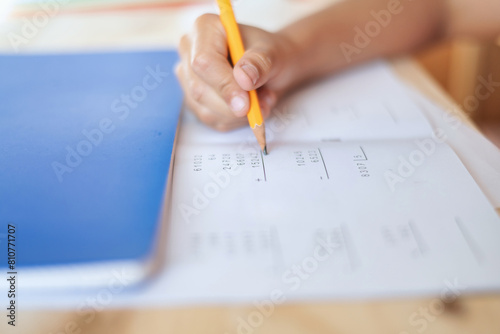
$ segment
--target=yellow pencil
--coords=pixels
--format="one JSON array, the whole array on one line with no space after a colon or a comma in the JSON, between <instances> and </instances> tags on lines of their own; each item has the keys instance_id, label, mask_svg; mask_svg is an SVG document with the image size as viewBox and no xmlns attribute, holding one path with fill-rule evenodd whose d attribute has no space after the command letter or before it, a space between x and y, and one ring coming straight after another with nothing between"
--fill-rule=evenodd
<instances>
[{"instance_id":1,"label":"yellow pencil","mask_svg":"<svg viewBox=\"0 0 500 334\"><path fill-rule=\"evenodd\" d=\"M239 61L245 52L244 47L238 26L234 14L230 0L217 0L220 11L220 18L226 32L231 59L234 65ZM265 126L260 107L256 90L249 91L250 103L250 107L247 116L249 124L253 131L261 149L264 154L267 154L267 149L265 135Z\"/></svg>"}]
</instances>

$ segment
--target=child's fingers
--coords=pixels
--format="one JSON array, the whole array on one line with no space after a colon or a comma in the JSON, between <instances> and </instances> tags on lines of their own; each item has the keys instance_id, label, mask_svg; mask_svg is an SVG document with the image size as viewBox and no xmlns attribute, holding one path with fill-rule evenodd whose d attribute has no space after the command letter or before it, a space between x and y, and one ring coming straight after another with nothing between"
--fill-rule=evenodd
<instances>
[{"instance_id":1,"label":"child's fingers","mask_svg":"<svg viewBox=\"0 0 500 334\"><path fill-rule=\"evenodd\" d=\"M248 50L242 58L233 69L228 59L228 49L225 31L217 15L206 14L197 19L194 30L191 34L182 37L179 47L180 63L176 71L178 77L185 94L186 103L197 117L204 123L220 131L227 131L249 123L245 116L249 108L249 99L248 90L258 89L259 100L263 116L267 118L276 104L283 88L275 82L275 77L279 76L285 54L280 46L279 41L274 35L254 27L241 26L241 31Z\"/></svg>"},{"instance_id":2,"label":"child's fingers","mask_svg":"<svg viewBox=\"0 0 500 334\"><path fill-rule=\"evenodd\" d=\"M265 119L269 117L273 108L276 106L277 101L277 97L276 93L266 88L261 88L257 91L261 108L262 114Z\"/></svg>"},{"instance_id":3,"label":"child's fingers","mask_svg":"<svg viewBox=\"0 0 500 334\"><path fill-rule=\"evenodd\" d=\"M239 61L234 68L234 76L239 86L246 90L253 90L260 87L269 81L276 69L275 66L276 61L274 56L270 49L266 47L260 46L256 48L251 48L245 52L244 56Z\"/></svg>"},{"instance_id":4,"label":"child's fingers","mask_svg":"<svg viewBox=\"0 0 500 334\"><path fill-rule=\"evenodd\" d=\"M228 55L226 38L226 34L218 16L206 14L197 19L191 49L191 67L194 73L211 87L225 102L233 113L237 116L241 117L247 114L249 106L249 100L248 93L239 86L233 76L233 69L228 60Z\"/></svg>"},{"instance_id":5,"label":"child's fingers","mask_svg":"<svg viewBox=\"0 0 500 334\"><path fill-rule=\"evenodd\" d=\"M229 109L224 100L208 85L194 74L190 68L181 63L176 68L176 74L185 93L185 103L200 121L213 128L220 131L226 131L243 126L246 122L246 118L236 117Z\"/></svg>"}]
</instances>

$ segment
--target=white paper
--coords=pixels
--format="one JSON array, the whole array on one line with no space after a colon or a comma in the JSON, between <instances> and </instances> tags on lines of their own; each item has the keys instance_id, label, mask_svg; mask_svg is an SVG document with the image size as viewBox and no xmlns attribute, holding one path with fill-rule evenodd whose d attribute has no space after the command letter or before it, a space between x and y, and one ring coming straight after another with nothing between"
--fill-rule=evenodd
<instances>
[{"instance_id":1,"label":"white paper","mask_svg":"<svg viewBox=\"0 0 500 334\"><path fill-rule=\"evenodd\" d=\"M438 294L452 285L462 293L500 289L500 220L490 203L452 149L437 135L403 85L396 80L386 64L375 63L312 86L288 98L267 125L269 137L269 155L262 156L250 129L241 129L228 134L219 134L201 125L190 115L185 115L181 126L175 160L164 265L159 275L133 288L75 291L30 291L20 295L20 303L26 307L76 307L80 309L102 307L142 307L186 304L278 301L393 297L424 294Z\"/></svg>"},{"instance_id":2,"label":"white paper","mask_svg":"<svg viewBox=\"0 0 500 334\"><path fill-rule=\"evenodd\" d=\"M457 110L444 110L416 91L409 89L409 93L416 103L428 118L432 125L434 133L442 131L446 136L446 141L455 151L494 207L500 209L500 149L485 138L482 134L460 121L456 114Z\"/></svg>"}]
</instances>

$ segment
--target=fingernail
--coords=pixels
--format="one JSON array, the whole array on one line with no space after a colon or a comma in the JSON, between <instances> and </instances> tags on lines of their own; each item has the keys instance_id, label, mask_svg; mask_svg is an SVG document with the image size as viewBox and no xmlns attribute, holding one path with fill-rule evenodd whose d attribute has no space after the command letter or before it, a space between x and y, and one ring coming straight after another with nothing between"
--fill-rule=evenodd
<instances>
[{"instance_id":1,"label":"fingernail","mask_svg":"<svg viewBox=\"0 0 500 334\"><path fill-rule=\"evenodd\" d=\"M251 80L254 86L256 84L259 78L259 73L256 67L250 64L246 64L241 67L242 69L247 75Z\"/></svg>"},{"instance_id":2,"label":"fingernail","mask_svg":"<svg viewBox=\"0 0 500 334\"><path fill-rule=\"evenodd\" d=\"M231 100L231 108L234 113L238 115L241 115L244 110L246 104L243 98L239 96L234 96Z\"/></svg>"}]
</instances>

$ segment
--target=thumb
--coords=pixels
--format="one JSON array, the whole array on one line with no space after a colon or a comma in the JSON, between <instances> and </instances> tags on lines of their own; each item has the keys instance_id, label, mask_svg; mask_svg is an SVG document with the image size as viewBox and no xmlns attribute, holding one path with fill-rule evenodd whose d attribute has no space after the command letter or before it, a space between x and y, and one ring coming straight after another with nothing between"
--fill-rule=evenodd
<instances>
[{"instance_id":1,"label":"thumb","mask_svg":"<svg viewBox=\"0 0 500 334\"><path fill-rule=\"evenodd\" d=\"M275 70L274 65L274 58L269 50L259 49L248 49L234 67L233 74L235 79L241 88L248 91L257 89L265 84L272 76Z\"/></svg>"}]
</instances>

